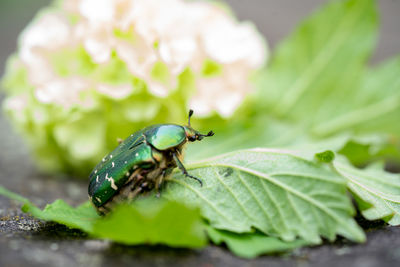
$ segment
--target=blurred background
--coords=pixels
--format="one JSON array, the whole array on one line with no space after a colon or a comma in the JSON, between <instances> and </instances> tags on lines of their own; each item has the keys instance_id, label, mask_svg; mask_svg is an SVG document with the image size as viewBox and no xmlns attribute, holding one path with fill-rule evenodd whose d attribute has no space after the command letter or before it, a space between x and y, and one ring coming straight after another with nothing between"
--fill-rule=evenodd
<instances>
[{"instance_id":1,"label":"blurred background","mask_svg":"<svg viewBox=\"0 0 400 267\"><path fill-rule=\"evenodd\" d=\"M40 206L60 198L66 199L69 204L77 204L87 200L87 180L78 181L67 179L57 180L38 172L31 161L28 151L21 138L13 130L5 115L0 110L0 184L29 198ZM258 29L266 38L272 51L277 43L290 33L297 22L312 12L315 8L328 1L318 0L227 0L226 2L231 6L239 20L249 20L255 23ZM15 51L18 37L21 32L32 19L38 10L53 1L46 0L0 0L0 73L3 74L7 57ZM375 64L400 52L400 0L379 0L378 3L381 23L379 31L380 35L378 45L371 60L371 64ZM67 257L53 258L48 254L43 256L37 262L53 263L62 266L70 266L76 262ZM6 262L13 262L18 256L16 250L12 253L3 253L11 246L2 240L0 244L0 257ZM0 201L0 216L4 214L14 214L16 207L11 205L3 197ZM225 253L224 263L241 266L242 262ZM207 251L202 255L206 258L220 257L221 251ZM44 242L35 242L35 246L48 250L49 242L40 240ZM27 263L27 259L31 259L34 255L27 257L23 256L20 261ZM22 242L12 243L16 246L29 246ZM118 258L121 262L131 259L127 256ZM58 246L69 248L67 243L60 244ZM4 98L4 94L0 92L0 103ZM18 231L11 229L10 236ZM79 251L71 250L73 254ZM78 250L83 246L77 246ZM11 213L7 209L13 210ZM146 259L151 259L152 255Z\"/></svg>"},{"instance_id":2,"label":"blurred background","mask_svg":"<svg viewBox=\"0 0 400 267\"><path fill-rule=\"evenodd\" d=\"M237 16L241 20L251 20L257 25L258 29L267 39L272 48L290 32L298 21L303 18L324 2L330 2L325 0L304 0L300 1L292 0L250 0L246 1L238 0L227 0L226 2L232 7ZM4 63L8 56L16 50L16 44L17 38L20 33L32 19L38 10L53 1L47 0L0 0L0 31L1 35L0 48L0 73L4 73ZM379 43L371 62L378 62L386 58L399 52L400 46L400 1L394 0L379 0L380 18L381 22Z\"/></svg>"}]
</instances>

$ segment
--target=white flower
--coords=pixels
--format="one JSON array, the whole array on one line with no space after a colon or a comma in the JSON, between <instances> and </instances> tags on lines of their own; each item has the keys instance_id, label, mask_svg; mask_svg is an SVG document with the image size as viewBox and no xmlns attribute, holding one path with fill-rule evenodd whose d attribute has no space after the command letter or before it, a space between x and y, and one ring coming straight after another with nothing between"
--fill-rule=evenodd
<instances>
[{"instance_id":1,"label":"white flower","mask_svg":"<svg viewBox=\"0 0 400 267\"><path fill-rule=\"evenodd\" d=\"M70 76L60 75L54 65L53 56L67 50L74 50L82 46L90 57L92 62L100 67L105 66L117 58L123 62L131 75L143 80L147 86L148 92L157 97L167 97L177 89L179 77L188 67L194 75L196 88L190 99L187 99L186 105L195 109L205 116L216 112L224 117L228 117L235 111L251 88L248 80L251 73L262 66L266 59L266 45L251 23L239 23L223 9L209 2L174 0L64 0L59 11L49 11L37 19L23 34L20 43L20 57L28 70L30 82L36 87L35 96L40 102L57 104L66 108L82 104L79 96L83 91L94 90L113 99L124 99L134 91L128 81L119 81L114 85L114 81L106 82L79 76L72 67ZM204 65L209 61L215 62L221 71L210 76L203 74ZM155 69L162 64L168 69L155 74ZM71 23L68 16L77 18L75 23Z\"/></svg>"},{"instance_id":2,"label":"white flower","mask_svg":"<svg viewBox=\"0 0 400 267\"><path fill-rule=\"evenodd\" d=\"M123 99L127 97L132 91L133 89L131 85L127 84L115 85L104 84L100 84L97 86L97 90L101 93L107 95L112 98L115 99Z\"/></svg>"},{"instance_id":3,"label":"white flower","mask_svg":"<svg viewBox=\"0 0 400 267\"><path fill-rule=\"evenodd\" d=\"M83 44L86 50L91 56L94 62L99 63L104 63L108 62L111 58L113 42L110 38L110 34L107 30L109 29L101 29L100 28L91 31L83 40Z\"/></svg>"},{"instance_id":4,"label":"white flower","mask_svg":"<svg viewBox=\"0 0 400 267\"><path fill-rule=\"evenodd\" d=\"M198 48L197 44L194 38L182 37L179 39L171 38L171 40L165 39L161 40L159 46L159 51L161 60L167 64L171 69L171 73L177 75L183 71L185 67L189 65Z\"/></svg>"},{"instance_id":5,"label":"white flower","mask_svg":"<svg viewBox=\"0 0 400 267\"><path fill-rule=\"evenodd\" d=\"M13 96L6 99L4 103L4 108L7 110L11 110L16 112L17 113L18 113L24 110L26 107L28 103L28 99L27 95L24 94L24 95Z\"/></svg>"},{"instance_id":6,"label":"white flower","mask_svg":"<svg viewBox=\"0 0 400 267\"><path fill-rule=\"evenodd\" d=\"M86 18L89 22L94 24L105 23L112 23L115 13L115 4L119 1L101 0L81 0L79 4L79 10L82 16Z\"/></svg>"},{"instance_id":7,"label":"white flower","mask_svg":"<svg viewBox=\"0 0 400 267\"><path fill-rule=\"evenodd\" d=\"M261 39L258 35L255 34L253 26L248 24L234 25L233 21L223 18L214 22L213 27L209 27L202 37L207 55L214 60L223 64L228 64L240 61L249 65L249 67L257 68L261 66L265 58L265 49L262 44Z\"/></svg>"},{"instance_id":8,"label":"white flower","mask_svg":"<svg viewBox=\"0 0 400 267\"><path fill-rule=\"evenodd\" d=\"M64 79L56 79L49 81L41 86L37 87L35 90L35 95L38 101L46 104L50 103L54 103L59 105L65 108L69 108L75 105L82 104L80 93L85 90L89 87L89 83L83 79L79 77L72 77Z\"/></svg>"},{"instance_id":9,"label":"white flower","mask_svg":"<svg viewBox=\"0 0 400 267\"><path fill-rule=\"evenodd\" d=\"M196 83L198 90L191 100L190 105L196 111L199 116L208 116L212 111L216 111L223 117L230 117L241 103L248 92L251 88L247 80L247 74L240 69L244 67L240 64L233 64L225 67L220 76L199 78ZM244 73L241 77L240 73ZM224 91L220 89L224 87Z\"/></svg>"},{"instance_id":10,"label":"white flower","mask_svg":"<svg viewBox=\"0 0 400 267\"><path fill-rule=\"evenodd\" d=\"M55 76L50 63L45 57L45 54L55 51L66 43L70 37L71 33L70 28L65 18L61 15L57 13L47 13L41 17L30 27L22 33L20 40L20 58L24 64L26 64L31 82L35 85L44 83Z\"/></svg>"},{"instance_id":11,"label":"white flower","mask_svg":"<svg viewBox=\"0 0 400 267\"><path fill-rule=\"evenodd\" d=\"M146 43L143 39L138 36L135 39L134 44L130 43L126 41L119 41L116 46L116 50L119 57L124 60L127 65L128 69L133 75L138 77L142 79L147 79L152 68L158 59L157 55L152 46Z\"/></svg>"}]
</instances>

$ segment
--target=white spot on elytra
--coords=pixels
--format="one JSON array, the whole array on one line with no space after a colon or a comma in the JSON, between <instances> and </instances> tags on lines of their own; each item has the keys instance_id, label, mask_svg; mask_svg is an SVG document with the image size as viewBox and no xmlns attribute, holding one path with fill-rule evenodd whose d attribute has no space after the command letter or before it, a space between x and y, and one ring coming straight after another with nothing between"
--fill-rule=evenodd
<instances>
[{"instance_id":1,"label":"white spot on elytra","mask_svg":"<svg viewBox=\"0 0 400 267\"><path fill-rule=\"evenodd\" d=\"M128 172L124 175L129 176L131 174Z\"/></svg>"},{"instance_id":2,"label":"white spot on elytra","mask_svg":"<svg viewBox=\"0 0 400 267\"><path fill-rule=\"evenodd\" d=\"M126 161L123 163L127 164L129 162Z\"/></svg>"},{"instance_id":3,"label":"white spot on elytra","mask_svg":"<svg viewBox=\"0 0 400 267\"><path fill-rule=\"evenodd\" d=\"M99 175L97 175L96 180L97 184L99 181L98 178L99 180Z\"/></svg>"},{"instance_id":4,"label":"white spot on elytra","mask_svg":"<svg viewBox=\"0 0 400 267\"><path fill-rule=\"evenodd\" d=\"M136 157L139 156L139 153L136 153L135 155Z\"/></svg>"},{"instance_id":5,"label":"white spot on elytra","mask_svg":"<svg viewBox=\"0 0 400 267\"><path fill-rule=\"evenodd\" d=\"M115 189L113 190L118 190L118 188L115 184L115 182L113 178L112 177L108 177L108 173L106 173L106 175L105 179L109 181L111 184L111 188Z\"/></svg>"},{"instance_id":6,"label":"white spot on elytra","mask_svg":"<svg viewBox=\"0 0 400 267\"><path fill-rule=\"evenodd\" d=\"M104 162L106 161L105 157L101 160Z\"/></svg>"},{"instance_id":7,"label":"white spot on elytra","mask_svg":"<svg viewBox=\"0 0 400 267\"><path fill-rule=\"evenodd\" d=\"M110 159L111 158L114 156L110 155Z\"/></svg>"},{"instance_id":8,"label":"white spot on elytra","mask_svg":"<svg viewBox=\"0 0 400 267\"><path fill-rule=\"evenodd\" d=\"M97 197L96 196L96 200L101 203L101 199Z\"/></svg>"},{"instance_id":9,"label":"white spot on elytra","mask_svg":"<svg viewBox=\"0 0 400 267\"><path fill-rule=\"evenodd\" d=\"M97 174L97 169L93 172L96 174Z\"/></svg>"},{"instance_id":10,"label":"white spot on elytra","mask_svg":"<svg viewBox=\"0 0 400 267\"><path fill-rule=\"evenodd\" d=\"M115 165L114 161L113 163L112 161L112 167L116 166Z\"/></svg>"}]
</instances>

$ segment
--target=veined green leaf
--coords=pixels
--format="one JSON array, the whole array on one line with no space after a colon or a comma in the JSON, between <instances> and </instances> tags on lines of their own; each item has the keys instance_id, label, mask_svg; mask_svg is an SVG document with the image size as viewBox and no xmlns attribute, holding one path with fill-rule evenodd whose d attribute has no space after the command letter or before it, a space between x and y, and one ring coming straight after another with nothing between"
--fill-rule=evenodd
<instances>
[{"instance_id":1,"label":"veined green leaf","mask_svg":"<svg viewBox=\"0 0 400 267\"><path fill-rule=\"evenodd\" d=\"M376 42L377 17L374 0L347 0L345 1L335 1L325 6L301 23L291 36L278 46L270 65L261 81L261 89L258 97L261 107L272 107L272 112L282 117L288 117L312 125L321 118L326 119L333 113L352 106L352 102L344 101L354 88L358 87L363 76L366 62Z\"/></svg>"},{"instance_id":2,"label":"veined green leaf","mask_svg":"<svg viewBox=\"0 0 400 267\"><path fill-rule=\"evenodd\" d=\"M308 132L318 137L324 137L350 130L358 134L375 133L391 134L400 137L400 125L398 121L400 112L400 56L392 59L375 68L367 69L366 63L376 42L377 17L375 5L373 0L347 0L334 2L326 6L304 21L290 37L279 45L270 66L260 80L261 89L257 98L261 101L259 106L263 106L278 115L301 123L310 126Z\"/></svg>"},{"instance_id":3,"label":"veined green leaf","mask_svg":"<svg viewBox=\"0 0 400 267\"><path fill-rule=\"evenodd\" d=\"M400 174L392 174L384 171L382 166L374 166L364 169L357 169L346 163L341 161L335 161L334 166L340 174L348 180L348 187L354 194L358 196L359 201L364 201L370 205L362 210L362 213L365 218L369 220L383 219L392 225L400 225Z\"/></svg>"},{"instance_id":4,"label":"veined green leaf","mask_svg":"<svg viewBox=\"0 0 400 267\"><path fill-rule=\"evenodd\" d=\"M400 137L400 126L399 122L400 114L400 56L383 63L380 67L370 69L366 74L362 84L359 88L352 88L344 102L348 103L348 107L339 108L324 120L317 124L313 130L318 135L324 136L336 133L340 131L351 129L361 133L366 133L370 132L391 134Z\"/></svg>"},{"instance_id":5,"label":"veined green leaf","mask_svg":"<svg viewBox=\"0 0 400 267\"><path fill-rule=\"evenodd\" d=\"M220 244L225 243L230 250L235 254L240 257L247 258L253 258L263 254L272 253L282 252L294 249L303 246L310 244L303 240L295 240L290 242L286 242L279 239L279 238L267 236L263 234L257 233L251 233L239 234L231 232L216 229L211 227L207 227L207 232L212 242L219 245Z\"/></svg>"},{"instance_id":6,"label":"veined green leaf","mask_svg":"<svg viewBox=\"0 0 400 267\"><path fill-rule=\"evenodd\" d=\"M255 228L268 235L282 238L286 241L292 241L299 237L309 242L318 243L321 235L331 241L338 234L355 241L365 241L365 235L352 218L354 211L351 203L346 193L346 183L344 179L328 169L322 164L317 164L299 157L289 151L266 149L254 149L233 152L187 166L190 174L202 179L205 185L201 188L196 181L177 174L169 182L163 196L175 200L193 204L200 207L203 215L209 222L212 227L223 229L239 233L249 232Z\"/></svg>"}]
</instances>

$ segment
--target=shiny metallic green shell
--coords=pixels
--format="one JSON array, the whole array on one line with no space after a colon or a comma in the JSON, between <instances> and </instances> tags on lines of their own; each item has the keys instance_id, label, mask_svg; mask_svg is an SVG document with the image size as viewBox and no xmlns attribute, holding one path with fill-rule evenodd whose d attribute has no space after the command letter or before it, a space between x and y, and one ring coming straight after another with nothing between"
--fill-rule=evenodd
<instances>
[{"instance_id":1,"label":"shiny metallic green shell","mask_svg":"<svg viewBox=\"0 0 400 267\"><path fill-rule=\"evenodd\" d=\"M94 205L100 208L123 188L132 173L139 168L144 169L151 169L156 167L157 163L153 156L154 153L161 154L157 151L164 151L178 146L186 142L186 136L184 127L173 124L161 124L157 125L153 125L136 132L127 138L109 154L103 158L101 162L96 166L89 176L90 180L88 192Z\"/></svg>"}]
</instances>

